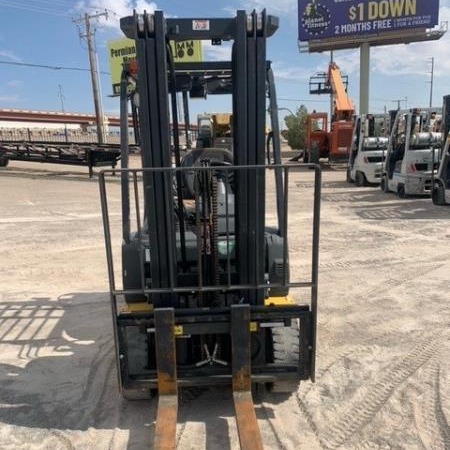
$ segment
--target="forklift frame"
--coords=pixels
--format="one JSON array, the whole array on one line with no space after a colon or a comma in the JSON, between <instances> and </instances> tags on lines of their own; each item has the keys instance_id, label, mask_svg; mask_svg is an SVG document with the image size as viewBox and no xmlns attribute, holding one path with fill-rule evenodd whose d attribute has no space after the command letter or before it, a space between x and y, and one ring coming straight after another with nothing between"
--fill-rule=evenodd
<instances>
[{"instance_id":1,"label":"forklift frame","mask_svg":"<svg viewBox=\"0 0 450 450\"><path fill-rule=\"evenodd\" d=\"M240 444L242 449L261 449L262 445L251 394L251 383L268 383L284 380L314 379L316 342L321 170L317 165L281 165L276 96L272 71L266 57L266 40L278 29L278 19L265 13L239 11L233 19L165 19L161 10L151 14L135 15L121 19L121 27L126 37L136 40L138 75L136 80L139 97L139 134L143 169L128 169L128 120L121 121L121 170L104 170L99 175L119 384L125 396L158 388L159 396L154 448L174 448L178 401L178 387L232 384ZM217 166L206 163L199 166L181 167L176 92L187 90L181 76L201 76L208 70L220 77L231 73L230 91L233 97L233 164ZM210 273L202 280L202 259L208 251L200 240L206 238L199 219L196 224L197 247L187 247L186 235L189 225L185 219L182 188L183 172L194 172L198 179L220 175L225 191L226 256L222 256L221 269L213 282ZM288 195L289 173L301 170L310 173L309 168L314 168L314 200L312 220L311 280L291 283L288 272ZM116 289L106 184L106 175L121 174L123 246L133 243L139 250L139 262L135 268L140 280L140 288ZM214 43L233 40L231 62L174 65L168 41L185 39L210 40ZM216 359L216 350L206 351L207 360L184 365L177 363L177 352L184 338L195 336L230 336L230 362ZM290 326L297 323L299 354L295 364L268 362L266 345L272 328ZM139 375L131 374L128 355L127 333L140 330L153 347L154 367ZM278 229L270 234L266 228L266 171L272 171L275 177ZM277 288L310 288L311 304L296 305L285 297L278 301L267 294ZM274 260L275 271L282 271L281 282L270 283L266 275L266 233L277 242L278 259ZM268 93L273 133L273 159L266 149L266 93ZM199 307L189 305L189 296L195 299L215 293L226 299L219 305L198 303ZM121 83L121 117L128 118L127 72L123 71ZM131 235L131 211L130 185L133 185L136 234ZM252 336L262 338L260 356L253 358ZM200 198L196 192L195 207L205 209L206 197ZM169 116L173 122L174 152L171 151ZM131 297L140 299L141 310L128 301ZM188 260L187 252L196 249L198 257ZM229 211L229 195L233 195L233 211ZM191 272L185 268L190 262L196 269ZM143 200L139 196L139 185L143 192ZM121 311L122 298L127 307ZM139 209L144 204L144 215Z\"/></svg>"}]
</instances>

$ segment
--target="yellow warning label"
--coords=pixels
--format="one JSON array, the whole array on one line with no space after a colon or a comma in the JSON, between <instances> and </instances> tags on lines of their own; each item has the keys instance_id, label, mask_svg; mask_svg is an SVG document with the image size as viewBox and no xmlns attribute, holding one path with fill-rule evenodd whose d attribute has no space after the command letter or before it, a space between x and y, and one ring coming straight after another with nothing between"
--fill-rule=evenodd
<instances>
[{"instance_id":1,"label":"yellow warning label","mask_svg":"<svg viewBox=\"0 0 450 450\"><path fill-rule=\"evenodd\" d=\"M126 38L114 40L108 42L108 55L113 95L119 95L120 91L120 81L123 65L123 63L136 58L136 45L134 40ZM170 43L172 50L175 63L188 62L198 62L202 61L202 41L194 40L187 40L183 41L171 41Z\"/></svg>"}]
</instances>

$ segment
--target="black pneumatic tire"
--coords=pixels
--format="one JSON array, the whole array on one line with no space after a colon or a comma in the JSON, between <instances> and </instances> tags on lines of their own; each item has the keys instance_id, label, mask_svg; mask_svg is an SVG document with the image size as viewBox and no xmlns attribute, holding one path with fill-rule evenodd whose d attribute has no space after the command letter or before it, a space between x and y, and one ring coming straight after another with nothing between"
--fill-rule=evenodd
<instances>
[{"instance_id":1,"label":"black pneumatic tire","mask_svg":"<svg viewBox=\"0 0 450 450\"><path fill-rule=\"evenodd\" d=\"M380 185L381 190L385 193L387 193L389 192L388 183L386 176L382 176L381 180Z\"/></svg>"},{"instance_id":2,"label":"black pneumatic tire","mask_svg":"<svg viewBox=\"0 0 450 450\"><path fill-rule=\"evenodd\" d=\"M432 195L432 200L434 205L442 206L446 204L445 201L445 190L443 186L442 185L438 185L433 188Z\"/></svg>"},{"instance_id":3,"label":"black pneumatic tire","mask_svg":"<svg viewBox=\"0 0 450 450\"><path fill-rule=\"evenodd\" d=\"M350 174L351 170L350 168L347 168L346 175L346 181L349 183L354 183L354 179L353 181Z\"/></svg>"},{"instance_id":4,"label":"black pneumatic tire","mask_svg":"<svg viewBox=\"0 0 450 450\"><path fill-rule=\"evenodd\" d=\"M0 167L4 167L8 166L9 162L9 159L7 157L1 156L0 157Z\"/></svg>"},{"instance_id":5,"label":"black pneumatic tire","mask_svg":"<svg viewBox=\"0 0 450 450\"><path fill-rule=\"evenodd\" d=\"M271 329L273 346L272 353L272 358L274 363L293 365L299 365L299 350L300 332L298 322L298 320L292 320L292 323L290 327L276 327ZM290 395L291 393L296 392L299 386L300 380L292 379L293 380L277 381L270 385L269 390L273 392Z\"/></svg>"},{"instance_id":6,"label":"black pneumatic tire","mask_svg":"<svg viewBox=\"0 0 450 450\"><path fill-rule=\"evenodd\" d=\"M399 197L403 199L407 197L407 196L406 192L405 187L403 184L399 184L397 188L397 193Z\"/></svg>"},{"instance_id":7,"label":"black pneumatic tire","mask_svg":"<svg viewBox=\"0 0 450 450\"><path fill-rule=\"evenodd\" d=\"M363 173L359 171L357 171L355 175L355 184L357 187L361 187L366 185L366 181L365 177Z\"/></svg>"}]
</instances>

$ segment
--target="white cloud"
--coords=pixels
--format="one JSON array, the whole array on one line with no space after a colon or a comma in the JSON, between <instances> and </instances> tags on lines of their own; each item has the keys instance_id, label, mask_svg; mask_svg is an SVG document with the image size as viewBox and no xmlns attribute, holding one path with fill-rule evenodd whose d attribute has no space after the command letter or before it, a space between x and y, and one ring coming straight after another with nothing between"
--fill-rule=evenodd
<instances>
[{"instance_id":1,"label":"white cloud","mask_svg":"<svg viewBox=\"0 0 450 450\"><path fill-rule=\"evenodd\" d=\"M135 10L139 13L143 13L144 10L152 14L158 7L156 3L145 0L81 0L76 5L76 9L83 12L87 11L96 11L101 12L105 11L108 13L108 17L102 17L98 19L98 23L101 27L119 30L119 26L120 18L133 14L133 10Z\"/></svg>"},{"instance_id":2,"label":"white cloud","mask_svg":"<svg viewBox=\"0 0 450 450\"><path fill-rule=\"evenodd\" d=\"M227 42L224 42L220 45L212 45L210 41L202 41L203 55L203 59L207 61L222 61L231 60L231 43Z\"/></svg>"},{"instance_id":3,"label":"white cloud","mask_svg":"<svg viewBox=\"0 0 450 450\"><path fill-rule=\"evenodd\" d=\"M20 80L19 80L13 79L15 80L10 80L10 81L6 83L8 87L15 88L20 86L24 83Z\"/></svg>"},{"instance_id":4,"label":"white cloud","mask_svg":"<svg viewBox=\"0 0 450 450\"><path fill-rule=\"evenodd\" d=\"M297 0L278 0L274 1L269 4L266 0L243 0L241 3L244 8L247 10L257 9L255 10L260 11L266 7L268 13L283 16L291 16L294 12L296 18L297 6Z\"/></svg>"},{"instance_id":5,"label":"white cloud","mask_svg":"<svg viewBox=\"0 0 450 450\"><path fill-rule=\"evenodd\" d=\"M19 101L20 100L19 95L15 94L13 95L0 95L0 102L4 103L8 102L11 103L15 103Z\"/></svg>"},{"instance_id":6,"label":"white cloud","mask_svg":"<svg viewBox=\"0 0 450 450\"><path fill-rule=\"evenodd\" d=\"M0 57L7 58L15 62L22 62L22 59L16 55L15 56L14 52L6 50L0 50Z\"/></svg>"},{"instance_id":7,"label":"white cloud","mask_svg":"<svg viewBox=\"0 0 450 450\"><path fill-rule=\"evenodd\" d=\"M284 63L278 62L273 62L272 66L275 76L277 80L291 81L301 82L299 81L305 81L305 82L309 81L310 75L311 75L310 70L302 67L286 67Z\"/></svg>"}]
</instances>

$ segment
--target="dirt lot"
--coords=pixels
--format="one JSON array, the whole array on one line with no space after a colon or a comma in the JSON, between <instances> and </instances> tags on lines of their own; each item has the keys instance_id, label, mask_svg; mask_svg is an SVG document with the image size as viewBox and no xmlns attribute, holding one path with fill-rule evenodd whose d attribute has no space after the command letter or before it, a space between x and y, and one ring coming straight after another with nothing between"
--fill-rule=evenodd
<instances>
[{"instance_id":1,"label":"dirt lot","mask_svg":"<svg viewBox=\"0 0 450 450\"><path fill-rule=\"evenodd\" d=\"M296 394L285 400L274 394L257 401L257 412L266 449L450 449L450 319L449 289L450 285L450 208L434 207L429 199L416 198L403 200L374 188L357 188L344 183L344 171L324 170L319 298L320 308L316 383L303 383ZM117 390L107 279L97 180L89 180L84 169L13 163L0 172L0 438L0 449L142 449L151 447L156 400L129 402L120 399ZM238 449L236 430L229 392L210 389L185 395L181 402L178 431L178 449ZM310 178L294 180L299 193L291 219L298 237L303 236L301 228L304 221L303 192L310 190ZM293 241L292 267L299 270L306 265ZM113 204L118 205L118 183L112 182ZM119 217L114 215L113 224L117 227Z\"/></svg>"}]
</instances>

